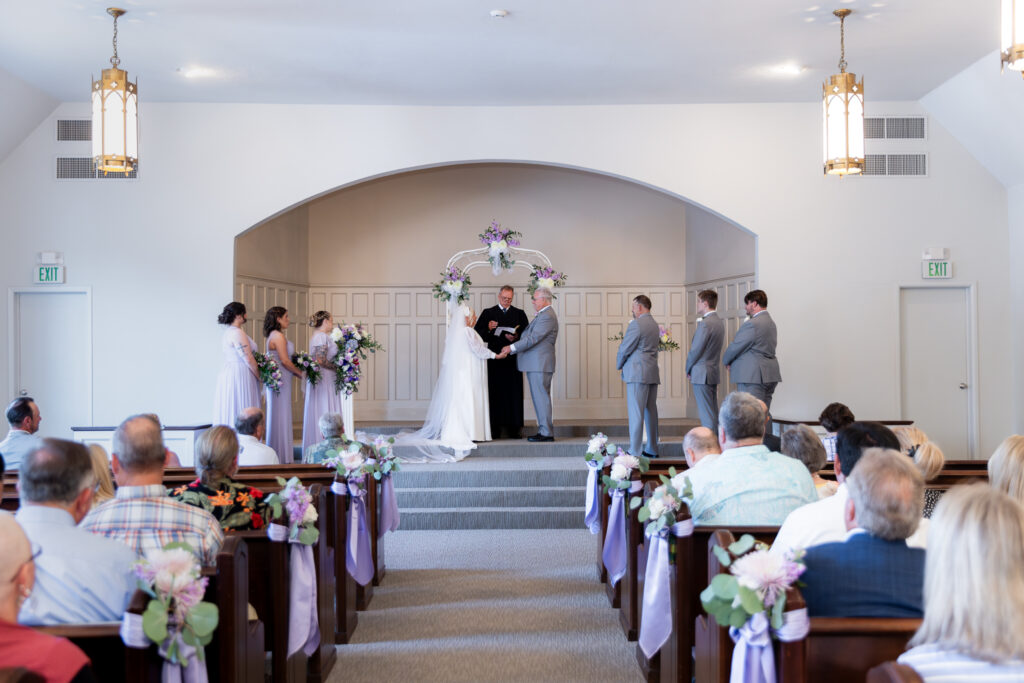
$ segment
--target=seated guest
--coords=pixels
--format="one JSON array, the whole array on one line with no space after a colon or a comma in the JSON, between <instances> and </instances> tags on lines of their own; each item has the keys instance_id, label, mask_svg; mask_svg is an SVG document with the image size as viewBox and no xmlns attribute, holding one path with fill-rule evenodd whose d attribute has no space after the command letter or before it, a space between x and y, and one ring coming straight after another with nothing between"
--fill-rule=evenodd
<instances>
[{"instance_id":1,"label":"seated guest","mask_svg":"<svg viewBox=\"0 0 1024 683\"><path fill-rule=\"evenodd\" d=\"M87 446L90 455L93 471L97 481L96 493L93 498L92 506L95 507L114 497L115 491L110 466L110 459L103 447L94 443Z\"/></svg>"},{"instance_id":2,"label":"seated guest","mask_svg":"<svg viewBox=\"0 0 1024 683\"><path fill-rule=\"evenodd\" d=\"M328 452L342 449L349 443L345 436L343 418L341 414L335 413L326 413L319 418L318 425L324 440L307 448L302 462L309 464L319 464L328 456Z\"/></svg>"},{"instance_id":3,"label":"seated guest","mask_svg":"<svg viewBox=\"0 0 1024 683\"><path fill-rule=\"evenodd\" d=\"M772 551L783 552L795 549L802 549L823 543L841 541L846 537L847 531L843 515L848 497L848 491L844 483L856 466L865 450L876 447L898 450L899 443L893 432L878 422L854 422L838 433L836 474L839 485L834 495L798 509L786 518L772 546ZM909 546L924 548L926 543L927 525L922 523L915 534L908 540Z\"/></svg>"},{"instance_id":4,"label":"seated guest","mask_svg":"<svg viewBox=\"0 0 1024 683\"><path fill-rule=\"evenodd\" d=\"M817 434L808 426L799 424L783 433L781 440L781 453L785 455L796 459L803 463L810 473L820 499L826 498L834 494L839 486L837 482L823 479L818 473L826 462L826 455L824 447Z\"/></svg>"},{"instance_id":5,"label":"seated guest","mask_svg":"<svg viewBox=\"0 0 1024 683\"><path fill-rule=\"evenodd\" d=\"M165 457L164 468L181 468L182 465L177 454L165 446ZM153 413L144 413L140 416L152 420L162 432L163 428L162 422L157 414Z\"/></svg>"},{"instance_id":6,"label":"seated guest","mask_svg":"<svg viewBox=\"0 0 1024 683\"><path fill-rule=\"evenodd\" d=\"M10 404L6 411L6 417L9 424L9 431L6 437L0 443L0 454L5 462L5 469L13 471L17 471L24 456L41 445L41 440L36 436L41 419L38 407L31 397L19 397Z\"/></svg>"},{"instance_id":7,"label":"seated guest","mask_svg":"<svg viewBox=\"0 0 1024 683\"><path fill-rule=\"evenodd\" d=\"M722 453L712 461L693 470L689 475L694 497L691 509L696 525L762 525L780 524L788 513L800 506L818 499L810 474L800 462L769 450L763 443L766 413L763 403L749 393L735 392L727 396L721 407L719 417L719 437Z\"/></svg>"},{"instance_id":8,"label":"seated guest","mask_svg":"<svg viewBox=\"0 0 1024 683\"><path fill-rule=\"evenodd\" d=\"M826 435L821 438L826 454L826 458L828 462L834 461L836 455L837 435L839 431L855 421L855 417L850 409L842 403L834 402L827 405L819 416L819 422L826 431Z\"/></svg>"},{"instance_id":9,"label":"seated guest","mask_svg":"<svg viewBox=\"0 0 1024 683\"><path fill-rule=\"evenodd\" d=\"M115 498L93 509L81 523L81 528L93 533L111 537L123 542L143 555L153 550L161 549L170 542L185 542L194 549L202 563L212 566L223 541L223 532L217 520L204 510L170 499L162 484L166 454L159 425L147 416L135 415L122 422L114 433L112 465L118 487Z\"/></svg>"},{"instance_id":10,"label":"seated guest","mask_svg":"<svg viewBox=\"0 0 1024 683\"><path fill-rule=\"evenodd\" d=\"M912 647L898 658L899 663L911 666L926 682L949 681L1024 681L1024 584L1024 509L1012 498L981 483L953 487L940 501L932 520L925 566L923 623L908 644Z\"/></svg>"},{"instance_id":11,"label":"seated guest","mask_svg":"<svg viewBox=\"0 0 1024 683\"><path fill-rule=\"evenodd\" d=\"M95 681L88 658L80 649L65 639L48 635L17 623L19 609L24 600L31 595L34 584L35 564L33 550L24 532L12 515L4 514L0 517L0 574L3 580L0 584L0 668L23 668L33 672L49 683L83 683Z\"/></svg>"},{"instance_id":12,"label":"seated guest","mask_svg":"<svg viewBox=\"0 0 1024 683\"><path fill-rule=\"evenodd\" d=\"M236 419L235 424L239 447L238 466L273 465L281 464L275 450L262 442L265 436L265 417L263 411L256 407L249 407L242 411Z\"/></svg>"},{"instance_id":13,"label":"seated guest","mask_svg":"<svg viewBox=\"0 0 1024 683\"><path fill-rule=\"evenodd\" d=\"M44 438L43 445L24 459L19 474L20 507L15 516L33 546L41 551L35 562L35 587L32 595L22 606L19 622L32 625L70 624L120 620L136 587L133 565L139 557L129 547L115 540L99 537L76 526L90 510L96 482L91 458L85 446L76 442Z\"/></svg>"},{"instance_id":14,"label":"seated guest","mask_svg":"<svg viewBox=\"0 0 1024 683\"><path fill-rule=\"evenodd\" d=\"M772 419L766 403L762 400L758 399L765 411L765 424L764 437L762 442L771 452L781 452L781 438L773 433L770 426Z\"/></svg>"},{"instance_id":15,"label":"seated guest","mask_svg":"<svg viewBox=\"0 0 1024 683\"><path fill-rule=\"evenodd\" d=\"M688 431L684 437L683 444L684 457L690 470L702 463L707 464L716 459L721 453L721 448L716 435L708 428L700 425Z\"/></svg>"},{"instance_id":16,"label":"seated guest","mask_svg":"<svg viewBox=\"0 0 1024 683\"><path fill-rule=\"evenodd\" d=\"M1018 435L1012 435L1004 440L989 459L987 467L991 486L1007 494L1020 503L1024 504L1024 436Z\"/></svg>"},{"instance_id":17,"label":"seated guest","mask_svg":"<svg viewBox=\"0 0 1024 683\"><path fill-rule=\"evenodd\" d=\"M223 529L247 530L264 528L268 518L263 492L230 479L237 472L239 442L234 432L228 427L219 425L206 430L196 441L196 472L199 478L190 484L175 489L172 494L173 498L184 503L204 509L215 517Z\"/></svg>"},{"instance_id":18,"label":"seated guest","mask_svg":"<svg viewBox=\"0 0 1024 683\"><path fill-rule=\"evenodd\" d=\"M925 433L919 428L912 426L897 426L893 430L899 441L901 451L906 455L910 456L921 471L926 484L936 478L941 471L945 463L944 454L936 444L930 441ZM924 517L929 519L943 491L939 489L925 489L925 496Z\"/></svg>"},{"instance_id":19,"label":"seated guest","mask_svg":"<svg viewBox=\"0 0 1024 683\"><path fill-rule=\"evenodd\" d=\"M907 546L906 540L916 529L921 520L924 500L924 481L919 470L898 451L874 448L864 453L853 473L845 480L849 493L844 512L845 525L850 533L844 541L821 544L807 549L804 559L806 570L800 578L805 585L802 590L810 617L898 617L915 618L922 616L925 551Z\"/></svg>"}]
</instances>

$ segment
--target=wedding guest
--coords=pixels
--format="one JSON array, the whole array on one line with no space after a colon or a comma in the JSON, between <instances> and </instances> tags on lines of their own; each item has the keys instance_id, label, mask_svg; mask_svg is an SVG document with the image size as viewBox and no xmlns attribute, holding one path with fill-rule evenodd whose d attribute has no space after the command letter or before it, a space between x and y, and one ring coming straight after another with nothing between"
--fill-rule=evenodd
<instances>
[{"instance_id":1,"label":"wedding guest","mask_svg":"<svg viewBox=\"0 0 1024 683\"><path fill-rule=\"evenodd\" d=\"M523 390L523 378L515 359L506 357L487 361L487 373L490 426L492 437L496 439L504 437L515 439L520 439L524 421L523 412L524 401ZM498 304L482 311L474 327L480 337L486 341L488 349L496 354L500 354L505 346L518 340L529 322L525 311L512 305L515 290L509 285L503 285L498 294Z\"/></svg>"},{"instance_id":2,"label":"wedding guest","mask_svg":"<svg viewBox=\"0 0 1024 683\"><path fill-rule=\"evenodd\" d=\"M893 430L899 441L901 450L904 454L910 456L921 471L926 483L932 481L940 474L945 463L944 455L939 446L932 442L922 430L914 426L897 426ZM944 491L940 489L926 488L925 495L924 518L930 518L937 503Z\"/></svg>"},{"instance_id":3,"label":"wedding guest","mask_svg":"<svg viewBox=\"0 0 1024 683\"><path fill-rule=\"evenodd\" d=\"M684 437L683 444L684 456L689 469L694 469L700 464L706 464L715 460L722 452L720 444L714 433L710 428L703 426L690 429Z\"/></svg>"},{"instance_id":4,"label":"wedding guest","mask_svg":"<svg viewBox=\"0 0 1024 683\"><path fill-rule=\"evenodd\" d=\"M160 430L150 417L136 414L122 422L114 433L112 463L115 480L118 485L115 498L93 509L80 524L81 528L93 533L120 540L140 554L161 549L169 542L183 542L190 545L205 565L213 566L223 541L223 533L217 520L205 511L170 499L162 484L166 454Z\"/></svg>"},{"instance_id":5,"label":"wedding guest","mask_svg":"<svg viewBox=\"0 0 1024 683\"><path fill-rule=\"evenodd\" d=\"M928 683L943 681L1024 681L1024 584L1024 508L1009 496L982 483L952 487L943 497L932 518L924 572L924 617L921 625L910 641L910 649L898 658L899 663L910 666Z\"/></svg>"},{"instance_id":6,"label":"wedding guest","mask_svg":"<svg viewBox=\"0 0 1024 683\"><path fill-rule=\"evenodd\" d=\"M332 315L326 311L317 311L309 320L309 325L314 331L309 343L309 355L320 365L321 379L315 386L306 379L305 392L305 400L302 433L302 452L305 453L308 448L320 440L318 421L324 413L342 413L341 396L336 388L336 367L334 361L338 353L337 344L331 339L330 334L334 326Z\"/></svg>"},{"instance_id":7,"label":"wedding guest","mask_svg":"<svg viewBox=\"0 0 1024 683\"><path fill-rule=\"evenodd\" d=\"M72 624L120 620L138 583L132 568L138 557L129 547L115 540L97 536L76 526L92 508L96 482L93 461L88 449L80 443L55 439L44 439L41 447L25 457L19 475L20 507L15 516L31 543L41 551L35 562L35 586L32 596L22 605L19 622L32 625Z\"/></svg>"},{"instance_id":8,"label":"wedding guest","mask_svg":"<svg viewBox=\"0 0 1024 683\"><path fill-rule=\"evenodd\" d=\"M246 307L241 302L231 302L225 306L218 318L218 323L228 326L222 337L221 345L224 358L224 363L218 376L215 393L213 420L213 424L232 424L235 417L244 408L260 405L260 383L257 366L253 354L257 349L255 342L241 329L246 320Z\"/></svg>"},{"instance_id":9,"label":"wedding guest","mask_svg":"<svg viewBox=\"0 0 1024 683\"><path fill-rule=\"evenodd\" d=\"M279 464L277 453L263 442L265 435L265 417L263 411L255 407L244 409L235 420L235 429L239 445L238 463L240 467Z\"/></svg>"},{"instance_id":10,"label":"wedding guest","mask_svg":"<svg viewBox=\"0 0 1024 683\"><path fill-rule=\"evenodd\" d=\"M1011 435L1002 442L988 461L987 467L990 483L992 487L1005 493L1024 505L1024 435Z\"/></svg>"},{"instance_id":11,"label":"wedding guest","mask_svg":"<svg viewBox=\"0 0 1024 683\"><path fill-rule=\"evenodd\" d=\"M263 491L247 486L232 479L237 472L239 442L234 432L226 426L214 426L199 436L196 442L196 458L195 469L199 478L190 484L175 489L171 495L173 499L205 510L216 518L223 529L241 530L260 529L266 525L268 517Z\"/></svg>"},{"instance_id":12,"label":"wedding guest","mask_svg":"<svg viewBox=\"0 0 1024 683\"><path fill-rule=\"evenodd\" d=\"M303 462L309 464L320 464L332 452L336 452L346 447L349 441L345 438L343 416L339 413L325 413L319 418L318 425L323 441L313 445L304 452Z\"/></svg>"},{"instance_id":13,"label":"wedding guest","mask_svg":"<svg viewBox=\"0 0 1024 683\"><path fill-rule=\"evenodd\" d=\"M819 499L826 498L834 494L838 487L838 482L825 480L818 474L827 461L824 446L815 432L808 425L799 424L785 431L781 438L781 453L796 459L803 463L811 474Z\"/></svg>"},{"instance_id":14,"label":"wedding guest","mask_svg":"<svg viewBox=\"0 0 1024 683\"><path fill-rule=\"evenodd\" d=\"M301 378L303 374L290 360L295 347L292 342L287 340L284 333L290 325L288 310L279 306L273 306L266 313L263 326L267 354L276 361L281 371L280 387L276 392L268 387L265 389L267 408L267 445L274 449L281 464L293 463L294 434L292 424L292 406L291 393L293 376Z\"/></svg>"},{"instance_id":15,"label":"wedding guest","mask_svg":"<svg viewBox=\"0 0 1024 683\"><path fill-rule=\"evenodd\" d=\"M39 408L31 397L24 396L16 399L10 403L6 411L6 416L9 426L9 431L6 437L0 443L0 456L4 458L6 470L17 471L23 457L41 445L40 439L36 436L41 419Z\"/></svg>"},{"instance_id":16,"label":"wedding guest","mask_svg":"<svg viewBox=\"0 0 1024 683\"><path fill-rule=\"evenodd\" d=\"M165 469L170 468L183 468L179 458L176 453L165 446L165 460L164 465ZM149 419L163 432L163 424L157 413L144 413L140 415Z\"/></svg>"},{"instance_id":17,"label":"wedding guest","mask_svg":"<svg viewBox=\"0 0 1024 683\"><path fill-rule=\"evenodd\" d=\"M115 490L111 473L109 456L103 447L98 444L89 444L88 449L91 461L93 473L96 478L97 484L96 492L91 505L95 507L113 498L115 494Z\"/></svg>"},{"instance_id":18,"label":"wedding guest","mask_svg":"<svg viewBox=\"0 0 1024 683\"><path fill-rule=\"evenodd\" d=\"M819 422L827 432L821 439L826 452L826 458L828 462L834 462L836 453L836 439L839 431L855 421L855 417L850 409L842 403L834 402L826 406L819 416Z\"/></svg>"},{"instance_id":19,"label":"wedding guest","mask_svg":"<svg viewBox=\"0 0 1024 683\"><path fill-rule=\"evenodd\" d=\"M64 638L58 638L17 623L20 606L32 593L35 582L35 553L27 537L13 515L3 514L0 518L0 558L0 575L5 579L0 585L0 661L5 668L24 668L50 683L86 683L95 681L88 658L80 649Z\"/></svg>"}]
</instances>

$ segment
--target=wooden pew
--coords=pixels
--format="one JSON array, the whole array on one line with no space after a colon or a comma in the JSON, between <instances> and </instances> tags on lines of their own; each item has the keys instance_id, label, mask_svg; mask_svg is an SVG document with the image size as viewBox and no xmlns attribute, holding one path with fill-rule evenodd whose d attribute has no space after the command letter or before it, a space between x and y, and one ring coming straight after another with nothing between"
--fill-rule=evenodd
<instances>
[{"instance_id":1,"label":"wooden pew","mask_svg":"<svg viewBox=\"0 0 1024 683\"><path fill-rule=\"evenodd\" d=\"M639 521L639 508L629 509L627 501L627 522L626 527L627 549L627 558L626 573L620 581L620 599L619 616L620 624L628 641L637 640L640 623L640 608L642 600L643 577L640 571L641 557L646 558L646 551L644 529L646 525ZM658 484L654 482L647 482L640 495L644 501L649 497Z\"/></svg>"},{"instance_id":2,"label":"wooden pew","mask_svg":"<svg viewBox=\"0 0 1024 683\"><path fill-rule=\"evenodd\" d=\"M609 516L612 497L609 492L604 492L601 498L603 507L602 522L602 533L598 535L602 539L599 549L599 559L603 573L606 595L612 608L621 609L622 602L623 585L630 573L630 567L632 563L632 575L636 575L637 554L629 550L630 541L629 534L630 523L636 516L636 512L630 510L630 502L632 495L627 491L623 499L623 504L626 520L627 565L626 573L614 586L603 563L603 552L604 540L610 523ZM640 472L634 469L631 473L631 482L640 481ZM636 602L634 598L633 606L629 608L631 612L636 610ZM634 632L633 637L628 640L635 640L636 636ZM635 622L633 631L639 623ZM607 506L603 503L607 499ZM629 637L629 632L627 628L627 637ZM620 613L620 623L622 618Z\"/></svg>"},{"instance_id":3,"label":"wooden pew","mask_svg":"<svg viewBox=\"0 0 1024 683\"><path fill-rule=\"evenodd\" d=\"M320 642L318 650L309 659L309 671L308 680L312 683L325 681L336 662L337 654L335 643L336 624L335 601L336 588L335 561L336 550L330 544L330 524L333 518L328 509L328 505L333 505L335 496L322 486L313 485L310 491L319 514L317 525L319 532L320 542L314 546L314 560L317 576L317 609L320 634Z\"/></svg>"},{"instance_id":4,"label":"wooden pew","mask_svg":"<svg viewBox=\"0 0 1024 683\"><path fill-rule=\"evenodd\" d=\"M923 679L912 667L892 662L887 662L870 670L866 679L867 683L923 683Z\"/></svg>"},{"instance_id":5,"label":"wooden pew","mask_svg":"<svg viewBox=\"0 0 1024 683\"><path fill-rule=\"evenodd\" d=\"M263 683L265 672L264 641L265 637L264 626L260 620L248 621L249 578L249 550L243 539L236 534L228 534L217 556L216 567L202 569L209 581L204 599L218 606L219 614L219 623L212 642L205 648L209 680L236 681L251 683Z\"/></svg>"}]
</instances>

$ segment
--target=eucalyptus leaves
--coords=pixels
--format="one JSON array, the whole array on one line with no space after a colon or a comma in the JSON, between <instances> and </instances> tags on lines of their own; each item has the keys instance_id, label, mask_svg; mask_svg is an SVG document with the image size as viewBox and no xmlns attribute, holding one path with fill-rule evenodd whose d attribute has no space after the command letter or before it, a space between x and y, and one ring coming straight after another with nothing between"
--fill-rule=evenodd
<instances>
[{"instance_id":1,"label":"eucalyptus leaves","mask_svg":"<svg viewBox=\"0 0 1024 683\"><path fill-rule=\"evenodd\" d=\"M315 525L318 519L317 509L312 504L312 497L296 476L286 480L277 476L277 481L283 488L279 491L266 496L266 503L272 512L272 519L276 520L284 517L288 524L288 539L306 545L312 545L316 543L320 532Z\"/></svg>"}]
</instances>

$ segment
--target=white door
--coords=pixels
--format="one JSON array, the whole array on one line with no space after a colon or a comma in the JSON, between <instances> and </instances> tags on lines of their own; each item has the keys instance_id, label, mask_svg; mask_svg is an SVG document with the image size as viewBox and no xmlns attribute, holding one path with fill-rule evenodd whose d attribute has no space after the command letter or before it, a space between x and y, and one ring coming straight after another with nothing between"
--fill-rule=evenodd
<instances>
[{"instance_id":1,"label":"white door","mask_svg":"<svg viewBox=\"0 0 1024 683\"><path fill-rule=\"evenodd\" d=\"M964 287L923 287L900 289L901 342L901 407L903 419L913 420L944 452L948 459L968 459L973 457L972 402L975 393L972 386L970 354L972 346L969 321L970 308L969 289Z\"/></svg>"},{"instance_id":2,"label":"white door","mask_svg":"<svg viewBox=\"0 0 1024 683\"><path fill-rule=\"evenodd\" d=\"M42 418L39 435L71 439L71 426L92 426L92 338L90 293L82 289L55 289L51 290L12 290L10 296L11 387L13 396L31 396L39 407Z\"/></svg>"}]
</instances>

